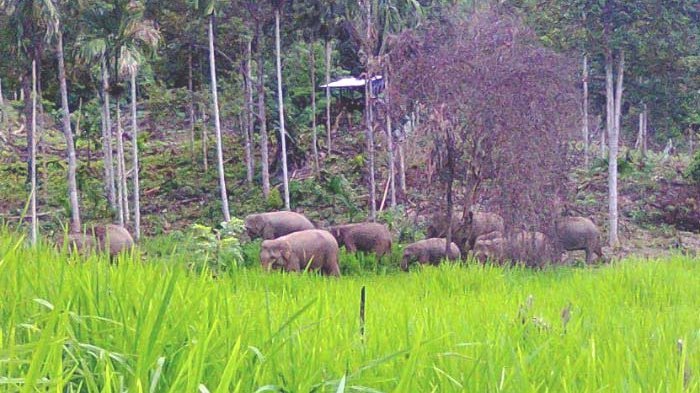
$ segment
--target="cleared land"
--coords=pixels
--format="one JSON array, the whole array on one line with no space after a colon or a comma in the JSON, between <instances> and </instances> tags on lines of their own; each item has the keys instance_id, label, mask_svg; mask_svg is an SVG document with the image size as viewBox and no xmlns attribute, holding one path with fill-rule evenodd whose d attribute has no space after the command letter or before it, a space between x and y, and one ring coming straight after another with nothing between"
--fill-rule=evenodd
<instances>
[{"instance_id":1,"label":"cleared land","mask_svg":"<svg viewBox=\"0 0 700 393\"><path fill-rule=\"evenodd\" d=\"M0 234L0 390L114 392L118 391L227 392L393 391L397 392L502 391L700 391L700 261L681 256L660 260L629 260L598 268L560 268L538 271L472 265L417 269L408 274L367 272L331 279L313 275L266 274L257 268L241 268L213 279L209 273L196 274L186 269L188 256L148 257L143 261L121 260L115 266L97 257L83 259L58 253L49 247L26 248L23 240L6 232ZM361 287L367 290L365 336L360 335L359 303Z\"/></svg>"}]
</instances>

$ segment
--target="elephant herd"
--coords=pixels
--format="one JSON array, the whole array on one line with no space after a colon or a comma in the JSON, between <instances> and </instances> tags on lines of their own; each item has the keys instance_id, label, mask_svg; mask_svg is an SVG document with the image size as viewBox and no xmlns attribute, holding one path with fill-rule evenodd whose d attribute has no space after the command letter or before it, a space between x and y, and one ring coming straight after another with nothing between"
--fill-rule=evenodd
<instances>
[{"instance_id":1,"label":"elephant herd","mask_svg":"<svg viewBox=\"0 0 700 393\"><path fill-rule=\"evenodd\" d=\"M445 237L447 226L444 221L436 220L427 228L428 238L405 246L400 266L402 270L407 270L411 263L438 265L443 260L456 261L469 251L477 261L484 262L489 261L506 264L522 263L527 266L540 267L561 257L560 251L584 250L586 254L586 263L593 263L594 257L603 258L600 240L600 231L591 220L581 217L562 217L555 224L555 240L540 232L518 232L506 234L503 218L495 213L469 212L465 220L454 217L452 241L448 250ZM344 246L349 253L360 252L373 253L378 257L391 256L392 236L386 225L368 222L331 226L326 230L318 228L302 214L286 211L249 214L245 219L245 229L251 239L262 238L260 257L262 267L267 270L274 269L294 272L313 270L332 276L341 275L338 257L339 247ZM87 234L68 234L68 243L79 250L94 249L114 255L133 247L134 241L126 228L115 225L93 227Z\"/></svg>"},{"instance_id":2,"label":"elephant herd","mask_svg":"<svg viewBox=\"0 0 700 393\"><path fill-rule=\"evenodd\" d=\"M552 240L542 233L521 231L506 236L503 218L494 213L476 213L470 212L463 225L457 225L457 219L453 224L453 241L448 250L445 237L446 225L438 220L428 227L428 238L408 245L404 248L400 267L405 271L413 262L436 265L445 260L459 260L467 252L471 252L476 259L482 262L488 260L500 263L523 263L528 266L541 267L549 261L557 259L556 250L585 250L587 263L593 262L594 254L599 258L603 257L600 242L600 231L591 220L581 217L562 217L555 225L556 239ZM303 215L295 212L282 211L252 214L245 218L245 228L251 239L263 238L260 257L262 267L267 270L274 269L289 271L317 270L324 274L336 276L340 274L338 251L340 246L345 246L348 252L362 252L373 253L380 258L391 254L392 236L386 225L370 222L331 226L327 230L319 229Z\"/></svg>"}]
</instances>

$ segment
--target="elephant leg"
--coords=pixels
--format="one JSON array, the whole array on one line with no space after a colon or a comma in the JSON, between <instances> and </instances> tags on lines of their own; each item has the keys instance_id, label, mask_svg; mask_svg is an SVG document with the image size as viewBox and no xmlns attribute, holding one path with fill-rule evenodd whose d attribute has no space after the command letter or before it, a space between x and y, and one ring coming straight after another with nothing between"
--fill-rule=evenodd
<instances>
[{"instance_id":1,"label":"elephant leg","mask_svg":"<svg viewBox=\"0 0 700 393\"><path fill-rule=\"evenodd\" d=\"M593 255L593 253L591 247L587 247L585 250L586 262L587 265L592 263Z\"/></svg>"},{"instance_id":2,"label":"elephant leg","mask_svg":"<svg viewBox=\"0 0 700 393\"><path fill-rule=\"evenodd\" d=\"M353 241L344 241L347 252L352 253L353 253L357 252L357 248Z\"/></svg>"},{"instance_id":3,"label":"elephant leg","mask_svg":"<svg viewBox=\"0 0 700 393\"><path fill-rule=\"evenodd\" d=\"M287 271L290 272L300 272L301 270L298 258L292 257L287 263L285 266Z\"/></svg>"},{"instance_id":4,"label":"elephant leg","mask_svg":"<svg viewBox=\"0 0 700 393\"><path fill-rule=\"evenodd\" d=\"M340 276L340 270L337 262L331 262L333 263L328 263L324 265L323 272L324 274L337 277Z\"/></svg>"}]
</instances>

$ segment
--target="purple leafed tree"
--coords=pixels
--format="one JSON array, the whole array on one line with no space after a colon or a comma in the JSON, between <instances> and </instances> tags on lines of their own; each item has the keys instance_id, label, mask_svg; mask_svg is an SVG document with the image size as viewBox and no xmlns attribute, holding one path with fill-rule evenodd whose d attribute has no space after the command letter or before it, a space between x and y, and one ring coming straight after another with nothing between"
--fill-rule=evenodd
<instances>
[{"instance_id":1,"label":"purple leafed tree","mask_svg":"<svg viewBox=\"0 0 700 393\"><path fill-rule=\"evenodd\" d=\"M398 36L392 43L389 56L393 73L389 93L392 113L395 118L405 117L407 113L418 111L425 120L410 136L418 142L430 142L425 159L437 168L439 183L432 187L424 187L437 192L448 218L452 215L452 200L456 209L460 209L464 218L476 203L503 216L508 230L536 230L551 234L556 202L566 197L570 161L568 145L577 127L578 109L575 65L566 58L540 46L536 37L518 18L495 9L474 14L467 19L444 20Z\"/></svg>"}]
</instances>

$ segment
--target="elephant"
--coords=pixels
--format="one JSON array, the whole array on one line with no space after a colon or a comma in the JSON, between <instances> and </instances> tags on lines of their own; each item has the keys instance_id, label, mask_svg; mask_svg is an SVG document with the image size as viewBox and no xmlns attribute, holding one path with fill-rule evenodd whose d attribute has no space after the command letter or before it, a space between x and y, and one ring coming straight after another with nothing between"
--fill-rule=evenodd
<instances>
[{"instance_id":1,"label":"elephant","mask_svg":"<svg viewBox=\"0 0 700 393\"><path fill-rule=\"evenodd\" d=\"M568 251L584 250L586 255L586 263L591 264L596 253L599 259L603 259L600 237L600 232L596 225L588 218L580 217L562 217L555 222L558 245L561 249Z\"/></svg>"},{"instance_id":2,"label":"elephant","mask_svg":"<svg viewBox=\"0 0 700 393\"><path fill-rule=\"evenodd\" d=\"M89 250L97 250L101 252L108 250L110 256L114 257L120 253L130 251L134 245L134 241L130 233L124 227L111 224L103 226L96 226L84 233L69 233L66 240L69 247L74 248L81 252L85 252Z\"/></svg>"},{"instance_id":3,"label":"elephant","mask_svg":"<svg viewBox=\"0 0 700 393\"><path fill-rule=\"evenodd\" d=\"M554 255L552 243L544 233L538 232L519 231L507 237L500 231L496 231L483 235L477 238L472 252L475 259L484 264L488 260L504 264L512 264L521 263L529 267L542 267L552 260Z\"/></svg>"},{"instance_id":4,"label":"elephant","mask_svg":"<svg viewBox=\"0 0 700 393\"><path fill-rule=\"evenodd\" d=\"M245 227L250 238L253 239L260 237L264 240L274 239L294 232L313 229L316 227L303 215L295 212L282 211L272 212L252 214L248 215L245 219Z\"/></svg>"},{"instance_id":5,"label":"elephant","mask_svg":"<svg viewBox=\"0 0 700 393\"><path fill-rule=\"evenodd\" d=\"M263 240L260 255L261 264L264 270L280 269L290 272L297 272L304 271L307 267L312 270L320 270L324 275L341 276L338 261L338 243L328 231L313 229L294 232L275 239Z\"/></svg>"},{"instance_id":6,"label":"elephant","mask_svg":"<svg viewBox=\"0 0 700 393\"><path fill-rule=\"evenodd\" d=\"M366 223L359 223L333 226L329 228L330 233L334 236L340 246L345 246L348 252L354 252L359 251L375 253L378 258L391 253L392 241L391 234L386 226L382 224L365 222Z\"/></svg>"},{"instance_id":7,"label":"elephant","mask_svg":"<svg viewBox=\"0 0 700 393\"><path fill-rule=\"evenodd\" d=\"M442 238L430 238L410 244L404 248L403 258L400 266L402 270L407 271L410 263L416 261L421 264L427 264L438 265L443 259L454 260L459 260L461 257L461 252L455 243L451 243L449 251L447 255L445 253L446 243L446 239Z\"/></svg>"},{"instance_id":8,"label":"elephant","mask_svg":"<svg viewBox=\"0 0 700 393\"><path fill-rule=\"evenodd\" d=\"M465 253L473 248L477 238L482 235L493 232L504 232L504 221L502 217L496 213L484 212L472 212L470 211L464 221L458 216L453 216L453 238L455 243L459 246L461 251ZM428 228L428 237L442 237L446 236L447 228L443 220L432 223Z\"/></svg>"}]
</instances>

